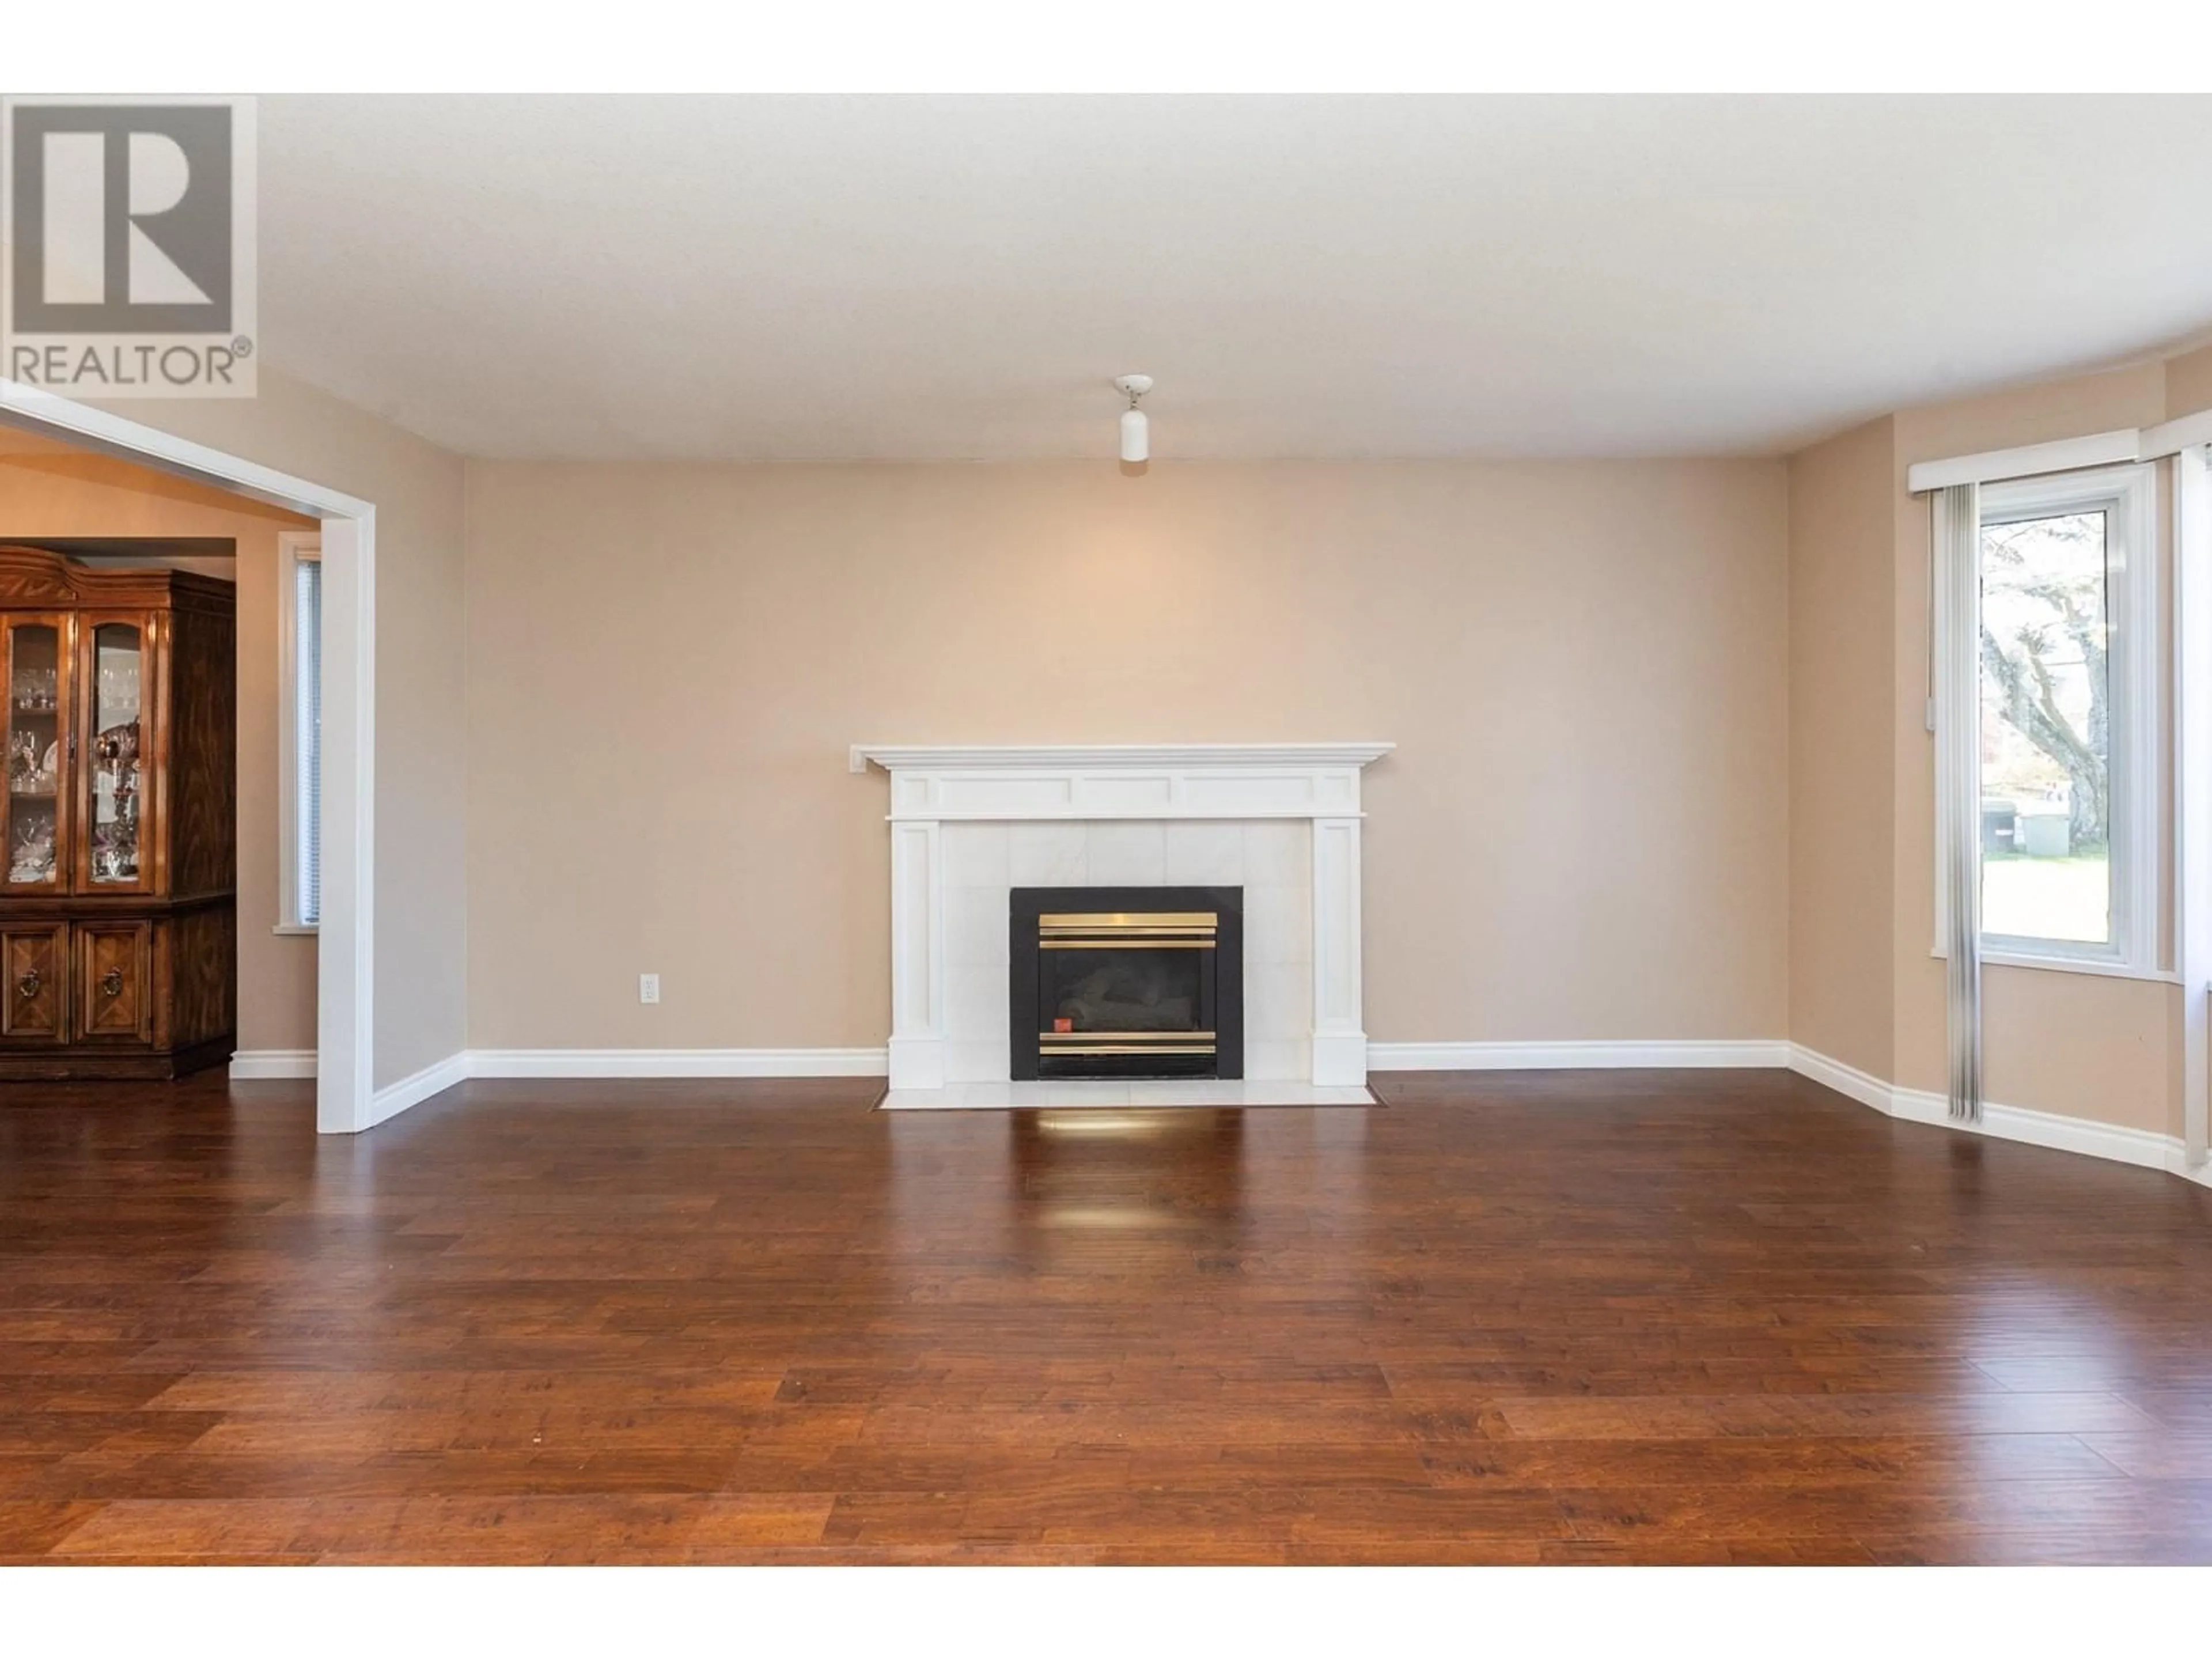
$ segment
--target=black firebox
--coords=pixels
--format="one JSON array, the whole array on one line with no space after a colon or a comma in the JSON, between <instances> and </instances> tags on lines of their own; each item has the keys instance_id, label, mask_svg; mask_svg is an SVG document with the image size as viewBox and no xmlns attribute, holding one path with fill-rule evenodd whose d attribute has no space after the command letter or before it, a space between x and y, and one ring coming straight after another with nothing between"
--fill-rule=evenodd
<instances>
[{"instance_id":1,"label":"black firebox","mask_svg":"<svg viewBox=\"0 0 2212 1659\"><path fill-rule=\"evenodd\" d=\"M1011 1076L1017 1080L1072 1078L1242 1078L1243 1074L1242 889L1235 887L1014 888L1010 902Z\"/></svg>"}]
</instances>

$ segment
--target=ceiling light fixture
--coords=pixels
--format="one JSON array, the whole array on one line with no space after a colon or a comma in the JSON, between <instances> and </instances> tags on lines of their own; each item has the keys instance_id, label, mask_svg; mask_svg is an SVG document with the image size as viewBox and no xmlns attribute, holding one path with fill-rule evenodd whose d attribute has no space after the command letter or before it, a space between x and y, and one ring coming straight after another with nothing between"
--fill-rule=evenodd
<instances>
[{"instance_id":1,"label":"ceiling light fixture","mask_svg":"<svg viewBox=\"0 0 2212 1659\"><path fill-rule=\"evenodd\" d=\"M1148 418L1139 406L1139 400L1153 387L1152 376L1138 374L1117 376L1112 383L1128 398L1128 407L1120 418L1121 459L1125 463L1138 464L1146 462L1149 456Z\"/></svg>"}]
</instances>

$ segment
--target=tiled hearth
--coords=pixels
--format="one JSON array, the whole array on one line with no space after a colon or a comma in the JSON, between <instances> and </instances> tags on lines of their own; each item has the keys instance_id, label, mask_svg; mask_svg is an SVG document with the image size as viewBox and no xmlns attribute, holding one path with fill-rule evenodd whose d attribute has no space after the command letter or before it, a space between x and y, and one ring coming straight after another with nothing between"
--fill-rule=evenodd
<instances>
[{"instance_id":1,"label":"tiled hearth","mask_svg":"<svg viewBox=\"0 0 2212 1659\"><path fill-rule=\"evenodd\" d=\"M1389 750L1388 744L979 748L855 747L854 769L876 763L891 774L893 1012L888 1105L975 1107L1080 1104L1343 1104L1366 1099L1360 957L1360 769ZM1009 1083L1008 895L1012 887L1228 885L1243 889L1245 1075L1242 1080Z\"/></svg>"},{"instance_id":2,"label":"tiled hearth","mask_svg":"<svg viewBox=\"0 0 2212 1659\"><path fill-rule=\"evenodd\" d=\"M1218 1080L1193 1079L1113 1082L1087 1079L988 1084L955 1084L935 1089L890 1090L880 1103L886 1109L954 1109L1114 1108L1183 1106L1212 1107L1364 1106L1376 1103L1366 1085L1322 1085L1294 1081Z\"/></svg>"}]
</instances>

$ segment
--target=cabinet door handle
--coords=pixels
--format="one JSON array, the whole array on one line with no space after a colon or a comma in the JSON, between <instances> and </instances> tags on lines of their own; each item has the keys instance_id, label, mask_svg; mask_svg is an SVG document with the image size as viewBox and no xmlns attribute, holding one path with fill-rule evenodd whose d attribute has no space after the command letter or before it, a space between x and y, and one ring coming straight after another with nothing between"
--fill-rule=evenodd
<instances>
[{"instance_id":1,"label":"cabinet door handle","mask_svg":"<svg viewBox=\"0 0 2212 1659\"><path fill-rule=\"evenodd\" d=\"M100 982L100 988L104 995L111 999L118 998L123 988L123 976L119 969L112 967L103 976Z\"/></svg>"},{"instance_id":2,"label":"cabinet door handle","mask_svg":"<svg viewBox=\"0 0 2212 1659\"><path fill-rule=\"evenodd\" d=\"M26 973L18 981L18 988L21 996L27 1000L36 999L42 987L42 979L39 969L33 969Z\"/></svg>"}]
</instances>

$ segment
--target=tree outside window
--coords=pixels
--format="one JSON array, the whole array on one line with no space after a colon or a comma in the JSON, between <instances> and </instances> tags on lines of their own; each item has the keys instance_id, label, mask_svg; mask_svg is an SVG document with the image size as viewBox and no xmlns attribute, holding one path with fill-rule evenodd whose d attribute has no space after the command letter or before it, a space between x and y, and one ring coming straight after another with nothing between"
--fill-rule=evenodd
<instances>
[{"instance_id":1,"label":"tree outside window","mask_svg":"<svg viewBox=\"0 0 2212 1659\"><path fill-rule=\"evenodd\" d=\"M1982 532L1982 834L1984 931L1990 934L2090 943L2111 940L2110 849L2112 830L2108 514L2088 510L1984 524Z\"/></svg>"}]
</instances>

